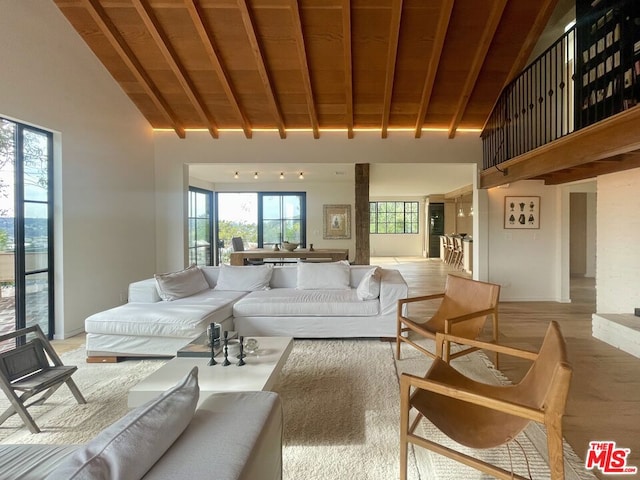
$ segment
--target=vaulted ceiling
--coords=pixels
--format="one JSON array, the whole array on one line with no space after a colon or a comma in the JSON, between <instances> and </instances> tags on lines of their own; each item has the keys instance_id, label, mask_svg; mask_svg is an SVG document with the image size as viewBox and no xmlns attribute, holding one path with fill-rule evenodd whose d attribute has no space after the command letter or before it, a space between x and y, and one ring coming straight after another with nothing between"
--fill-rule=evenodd
<instances>
[{"instance_id":1,"label":"vaulted ceiling","mask_svg":"<svg viewBox=\"0 0 640 480\"><path fill-rule=\"evenodd\" d=\"M384 138L391 129L412 130L417 138L425 128L447 129L452 138L457 129L481 129L505 83L523 68L557 0L166 0L54 0L65 16L155 129L172 129L182 138L188 129L206 129L216 138L227 129L241 129L248 139L256 129L272 129L284 139L289 129L307 129L317 138L323 130L342 129L351 138L358 129L378 129Z\"/></svg>"}]
</instances>

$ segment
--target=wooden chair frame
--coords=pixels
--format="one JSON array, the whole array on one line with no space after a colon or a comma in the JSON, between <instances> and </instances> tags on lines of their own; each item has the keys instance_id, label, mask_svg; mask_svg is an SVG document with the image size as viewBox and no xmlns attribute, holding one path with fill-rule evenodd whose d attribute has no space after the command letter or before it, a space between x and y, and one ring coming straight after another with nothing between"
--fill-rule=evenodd
<instances>
[{"instance_id":1,"label":"wooden chair frame","mask_svg":"<svg viewBox=\"0 0 640 480\"><path fill-rule=\"evenodd\" d=\"M524 480L528 479L473 457L419 436L414 433L424 415L419 413L413 422L409 424L409 412L412 407L411 402L419 388L470 404L474 404L514 416L544 424L546 428L551 480L564 480L564 466L562 422L572 370L566 362L558 362L553 371L550 383L551 387L546 395L543 408L533 408L528 405L491 396L483 395L477 392L429 379L429 374L424 378L402 373L400 384L401 408L401 455L400 462L401 466L400 479L407 480L407 464L408 442L440 454L500 479L509 480L513 478ZM529 360L536 362L539 357L538 353L509 347L497 344L468 339L440 333L436 335L437 348L436 352L437 358L443 359L446 342L453 342ZM552 322L554 328L558 328L556 323Z\"/></svg>"},{"instance_id":2,"label":"wooden chair frame","mask_svg":"<svg viewBox=\"0 0 640 480\"><path fill-rule=\"evenodd\" d=\"M79 404L85 404L86 400L71 377L73 373L77 370L77 366L65 366L38 325L36 325L0 336L0 342L13 339L33 333L35 337L24 344L0 354L0 387L9 400L11 405L0 417L0 425L16 412L33 434L41 431L27 409L30 406L43 403L61 386L66 383L75 398ZM29 403L26 401L44 391L40 398Z\"/></svg>"},{"instance_id":3,"label":"wooden chair frame","mask_svg":"<svg viewBox=\"0 0 640 480\"><path fill-rule=\"evenodd\" d=\"M397 313L396 358L401 359L401 343L407 343L431 358L436 358L435 354L410 339L406 333L412 331L423 337L430 338L435 340L437 332L430 331L422 324L414 321L406 316L406 306L411 303L445 299L446 292L407 298L398 300ZM499 295L499 286L475 281L498 288L496 298L493 306L489 308L471 312L444 320L444 331L439 333L451 334L455 325L482 316L491 317L492 333L491 343L497 343L499 332L499 316L498 311ZM451 354L450 341L447 336L444 347L443 358L446 362L461 356L471 353L480 348L473 346ZM495 366L499 369L499 354L495 351Z\"/></svg>"}]
</instances>

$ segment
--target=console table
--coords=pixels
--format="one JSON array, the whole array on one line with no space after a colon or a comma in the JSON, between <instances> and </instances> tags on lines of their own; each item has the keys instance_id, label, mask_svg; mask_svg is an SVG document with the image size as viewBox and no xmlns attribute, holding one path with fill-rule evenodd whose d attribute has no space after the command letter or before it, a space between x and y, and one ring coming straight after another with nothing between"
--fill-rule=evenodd
<instances>
[{"instance_id":1,"label":"console table","mask_svg":"<svg viewBox=\"0 0 640 480\"><path fill-rule=\"evenodd\" d=\"M266 249L257 249L253 250L248 250L233 252L230 253L230 265L237 266L244 265L244 260L249 258L254 259L326 259L331 261L348 260L349 254L349 249L315 249L311 251L308 249L297 249L293 251L289 251L282 249L277 251Z\"/></svg>"}]
</instances>

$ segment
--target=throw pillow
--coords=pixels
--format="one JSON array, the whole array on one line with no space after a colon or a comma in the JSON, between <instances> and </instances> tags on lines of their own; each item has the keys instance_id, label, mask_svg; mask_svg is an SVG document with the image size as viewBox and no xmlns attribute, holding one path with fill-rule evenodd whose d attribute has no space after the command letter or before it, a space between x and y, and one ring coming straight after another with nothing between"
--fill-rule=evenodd
<instances>
[{"instance_id":1,"label":"throw pillow","mask_svg":"<svg viewBox=\"0 0 640 480\"><path fill-rule=\"evenodd\" d=\"M154 275L159 296L166 301L170 301L190 296L210 288L202 272L197 266L193 265L184 270L176 272Z\"/></svg>"},{"instance_id":2,"label":"throw pillow","mask_svg":"<svg viewBox=\"0 0 640 480\"><path fill-rule=\"evenodd\" d=\"M368 271L361 280L357 288L357 295L358 299L363 301L368 300L372 300L378 298L380 294L380 279L381 273L379 267L375 267Z\"/></svg>"},{"instance_id":3,"label":"throw pillow","mask_svg":"<svg viewBox=\"0 0 640 480\"><path fill-rule=\"evenodd\" d=\"M146 473L164 454L190 423L195 411L199 396L198 370L195 366L188 375L174 387L147 403L133 410L97 435L94 439L78 449L49 474L46 480L94 480L98 479L113 480L133 480L142 478Z\"/></svg>"},{"instance_id":4,"label":"throw pillow","mask_svg":"<svg viewBox=\"0 0 640 480\"><path fill-rule=\"evenodd\" d=\"M348 261L338 261L340 262L322 263L298 263L297 268L297 289L305 290L318 289L350 289L350 267Z\"/></svg>"},{"instance_id":5,"label":"throw pillow","mask_svg":"<svg viewBox=\"0 0 640 480\"><path fill-rule=\"evenodd\" d=\"M220 268L217 284L214 289L219 290L244 291L267 290L270 288L270 282L273 270L272 265L250 266L231 266L223 264Z\"/></svg>"}]
</instances>

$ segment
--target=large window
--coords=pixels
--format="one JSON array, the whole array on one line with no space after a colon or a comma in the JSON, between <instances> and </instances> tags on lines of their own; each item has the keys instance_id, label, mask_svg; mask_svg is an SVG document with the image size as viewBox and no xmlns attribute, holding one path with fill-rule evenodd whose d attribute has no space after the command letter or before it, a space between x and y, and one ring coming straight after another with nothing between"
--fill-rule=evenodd
<instances>
[{"instance_id":1,"label":"large window","mask_svg":"<svg viewBox=\"0 0 640 480\"><path fill-rule=\"evenodd\" d=\"M370 202L370 233L375 234L415 234L419 233L419 211L418 202L411 201L407 202L401 201L380 201L378 202Z\"/></svg>"},{"instance_id":2,"label":"large window","mask_svg":"<svg viewBox=\"0 0 640 480\"><path fill-rule=\"evenodd\" d=\"M53 211L52 168L53 134L49 132L0 118L0 303L4 311L13 310L15 315L6 315L7 320L0 320L0 330L10 325L1 325L3 321L16 322L10 327L21 328L38 324L51 339L54 331L53 284Z\"/></svg>"},{"instance_id":3,"label":"large window","mask_svg":"<svg viewBox=\"0 0 640 480\"><path fill-rule=\"evenodd\" d=\"M229 263L229 255L232 250L231 239L235 237L242 237L245 249L258 248L269 248L286 240L292 242L300 243L304 247L306 240L306 194L302 192L216 192L215 209L216 215L214 236L217 240L217 263Z\"/></svg>"},{"instance_id":4,"label":"large window","mask_svg":"<svg viewBox=\"0 0 640 480\"><path fill-rule=\"evenodd\" d=\"M213 265L212 251L213 239L213 210L212 206L213 192L192 187L189 188L189 212L188 216L189 234L189 260L191 264L202 265Z\"/></svg>"}]
</instances>

